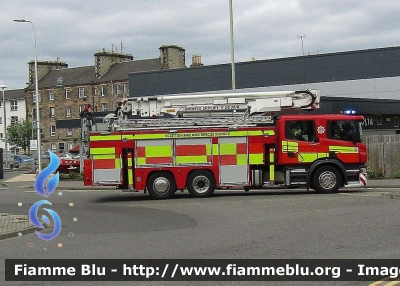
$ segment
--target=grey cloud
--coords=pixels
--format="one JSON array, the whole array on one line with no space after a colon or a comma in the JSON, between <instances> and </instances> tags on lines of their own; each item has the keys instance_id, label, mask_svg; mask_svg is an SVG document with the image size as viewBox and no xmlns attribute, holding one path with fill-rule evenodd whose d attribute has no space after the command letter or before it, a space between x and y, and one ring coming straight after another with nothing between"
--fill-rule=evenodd
<instances>
[{"instance_id":1,"label":"grey cloud","mask_svg":"<svg viewBox=\"0 0 400 286\"><path fill-rule=\"evenodd\" d=\"M164 44L177 44L186 49L188 66L193 54L201 54L203 64L212 64L229 63L230 59L229 14L228 1L168 0L159 1L153 0L80 1L74 0L67 1L37 0L29 1L16 0L7 1L0 13L0 83L13 88L24 88L28 77L28 62L33 59L33 40L32 27L27 24L14 23L12 19L25 18L33 21L37 27L38 56L39 60L55 60L58 56L72 67L93 64L93 54L98 50L116 48L123 42L124 52L132 54L135 59L153 58L159 56L158 47ZM398 45L400 38L398 31L400 6L396 0L371 1L367 0L327 1L295 0L280 1L274 0L255 0L243 1L233 0L234 18L235 60L241 61L302 55L301 42L297 36L305 33L304 46L305 53L333 52Z\"/></svg>"}]
</instances>

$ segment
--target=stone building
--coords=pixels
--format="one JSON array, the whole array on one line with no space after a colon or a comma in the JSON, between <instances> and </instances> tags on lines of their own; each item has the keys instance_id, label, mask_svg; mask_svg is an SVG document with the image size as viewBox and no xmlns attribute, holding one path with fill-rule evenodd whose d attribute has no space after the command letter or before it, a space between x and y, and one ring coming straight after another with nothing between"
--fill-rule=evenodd
<instances>
[{"instance_id":1,"label":"stone building","mask_svg":"<svg viewBox=\"0 0 400 286\"><path fill-rule=\"evenodd\" d=\"M66 152L79 144L81 135L79 114L87 104L91 104L96 112L114 111L117 106L117 102L124 98L129 96L129 86L128 73L154 71L164 69L185 68L185 50L175 45L164 45L159 48L161 54L158 58L139 60L134 60L132 55L106 51L96 52L94 56L94 65L73 68L69 68L67 63L58 60L53 62L45 61L38 61L38 76L40 116L42 135L42 146L43 150L49 149L54 152ZM34 64L32 60L29 64L29 85L26 89L26 96L27 116L34 121L36 120L36 105Z\"/></svg>"}]
</instances>

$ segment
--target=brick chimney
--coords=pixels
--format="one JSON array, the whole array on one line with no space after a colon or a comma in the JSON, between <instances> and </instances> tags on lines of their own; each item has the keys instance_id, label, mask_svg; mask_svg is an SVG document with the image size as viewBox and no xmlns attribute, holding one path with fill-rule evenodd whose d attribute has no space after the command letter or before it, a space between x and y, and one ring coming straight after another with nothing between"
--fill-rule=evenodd
<instances>
[{"instance_id":1,"label":"brick chimney","mask_svg":"<svg viewBox=\"0 0 400 286\"><path fill-rule=\"evenodd\" d=\"M96 78L98 78L106 72L113 64L121 62L129 61L133 60L133 56L130 54L124 54L112 52L106 52L104 48L102 52L97 52L94 54L95 60L95 74Z\"/></svg>"},{"instance_id":2,"label":"brick chimney","mask_svg":"<svg viewBox=\"0 0 400 286\"><path fill-rule=\"evenodd\" d=\"M185 51L186 50L181 47L174 45L164 45L159 48L160 50L161 69L174 69L187 67L185 65Z\"/></svg>"},{"instance_id":3,"label":"brick chimney","mask_svg":"<svg viewBox=\"0 0 400 286\"><path fill-rule=\"evenodd\" d=\"M59 59L58 57L56 61L38 61L37 63L38 79L40 79L50 71L52 70L56 70L66 68L68 68L68 64L60 61L60 57ZM28 63L29 67L29 84L31 85L35 83L35 76L34 61L31 61Z\"/></svg>"},{"instance_id":4,"label":"brick chimney","mask_svg":"<svg viewBox=\"0 0 400 286\"><path fill-rule=\"evenodd\" d=\"M193 55L192 58L192 65L191 63L190 67L203 66L204 66L201 61L201 55Z\"/></svg>"}]
</instances>

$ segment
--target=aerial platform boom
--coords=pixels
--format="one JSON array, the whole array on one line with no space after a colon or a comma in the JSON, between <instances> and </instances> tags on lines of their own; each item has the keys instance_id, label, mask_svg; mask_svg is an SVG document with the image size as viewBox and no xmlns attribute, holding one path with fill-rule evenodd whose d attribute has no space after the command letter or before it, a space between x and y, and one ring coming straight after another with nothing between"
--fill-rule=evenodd
<instances>
[{"instance_id":1,"label":"aerial platform boom","mask_svg":"<svg viewBox=\"0 0 400 286\"><path fill-rule=\"evenodd\" d=\"M304 90L300 91L255 92L220 93L200 94L187 94L158 96L136 97L122 99L118 117L124 117L129 114L136 116L145 118L164 117L197 117L229 115L234 116L246 114L249 115L265 113L291 109L314 109L319 108L320 97L318 90Z\"/></svg>"}]
</instances>

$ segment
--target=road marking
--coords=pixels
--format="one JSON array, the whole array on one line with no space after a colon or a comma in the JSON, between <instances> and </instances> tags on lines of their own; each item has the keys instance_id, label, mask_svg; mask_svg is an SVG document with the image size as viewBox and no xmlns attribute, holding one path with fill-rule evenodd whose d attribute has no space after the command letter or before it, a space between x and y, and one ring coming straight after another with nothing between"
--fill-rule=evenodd
<instances>
[{"instance_id":1,"label":"road marking","mask_svg":"<svg viewBox=\"0 0 400 286\"><path fill-rule=\"evenodd\" d=\"M381 284L391 279L391 277L386 277L378 281L374 282L368 285L371 286L375 286L379 285L390 286L400 285L400 280L392 281L390 281L390 282L386 284Z\"/></svg>"},{"instance_id":2,"label":"road marking","mask_svg":"<svg viewBox=\"0 0 400 286\"><path fill-rule=\"evenodd\" d=\"M390 277L385 277L387 278L384 278L378 281L374 282L368 285L371 286L376 286L390 279Z\"/></svg>"}]
</instances>

